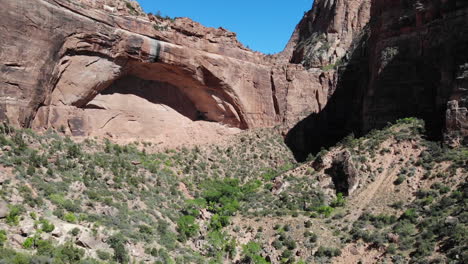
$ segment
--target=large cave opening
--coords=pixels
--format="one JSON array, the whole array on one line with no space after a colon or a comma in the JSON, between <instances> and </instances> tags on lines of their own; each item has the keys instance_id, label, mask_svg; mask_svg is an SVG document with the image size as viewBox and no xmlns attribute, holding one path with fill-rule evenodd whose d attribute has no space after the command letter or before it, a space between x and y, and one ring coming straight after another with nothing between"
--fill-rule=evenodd
<instances>
[{"instance_id":1,"label":"large cave opening","mask_svg":"<svg viewBox=\"0 0 468 264\"><path fill-rule=\"evenodd\" d=\"M233 94L227 93L224 82L202 67L194 68L186 68L178 66L156 63L128 62L122 70L122 74L110 82L105 88L96 90L98 93L87 97L91 99L83 107L88 109L95 108L120 111L127 113L133 112L140 117L144 112L144 116L153 115L154 119L185 123L189 122L202 121L215 122L222 125L244 129L248 128Z\"/></svg>"},{"instance_id":2,"label":"large cave opening","mask_svg":"<svg viewBox=\"0 0 468 264\"><path fill-rule=\"evenodd\" d=\"M116 80L106 89L102 91L96 99L88 103L87 108L105 108L102 104L103 98L112 98L113 95L125 95L126 100L117 102L118 100L114 98L109 100L113 100L114 105L109 107L124 108L130 110L134 109L136 110L142 107L147 103L149 107L153 104L167 107L175 111L193 121L203 120L208 121L204 113L198 109L192 100L178 87L165 82L140 78L134 75L126 75ZM138 97L143 100L136 101L131 99L130 95Z\"/></svg>"},{"instance_id":3,"label":"large cave opening","mask_svg":"<svg viewBox=\"0 0 468 264\"><path fill-rule=\"evenodd\" d=\"M207 142L216 138L220 135L237 133L242 129L248 128L235 93L226 92L230 90L222 80L203 67L190 68L179 65L171 65L160 63L146 63L139 61L128 61L117 64L94 58L81 58L75 58L76 63L72 64L73 72L84 71L81 75L64 74L58 83L52 96L50 106L37 115L36 125L45 124L50 127L66 127L70 134L113 138L117 140L148 140L167 147L193 142ZM84 62L95 68L90 74L90 69L81 68ZM113 67L109 71L101 70L109 68L109 64Z\"/></svg>"}]
</instances>

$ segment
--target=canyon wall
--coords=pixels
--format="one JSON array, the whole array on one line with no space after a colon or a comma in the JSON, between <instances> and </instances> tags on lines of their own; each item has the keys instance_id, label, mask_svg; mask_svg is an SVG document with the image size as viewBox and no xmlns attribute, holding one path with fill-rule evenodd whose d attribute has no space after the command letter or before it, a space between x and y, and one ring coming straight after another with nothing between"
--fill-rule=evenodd
<instances>
[{"instance_id":1,"label":"canyon wall","mask_svg":"<svg viewBox=\"0 0 468 264\"><path fill-rule=\"evenodd\" d=\"M239 129L273 126L283 124L293 125L311 112L318 112L326 103L329 84L319 82L320 72L306 69L301 65L282 62L274 56L268 56L249 50L237 41L235 34L224 29L207 28L186 18L171 19L143 13L136 2L111 1L59 0L1 0L2 10L0 33L1 37L0 93L0 118L14 125L42 130L51 128L76 136L105 136L150 139L156 135L159 141L178 140L171 136L181 131L185 132L196 131L185 136L189 140L216 130L216 134L233 133Z\"/></svg>"},{"instance_id":2,"label":"canyon wall","mask_svg":"<svg viewBox=\"0 0 468 264\"><path fill-rule=\"evenodd\" d=\"M338 66L336 86L323 111L312 114L297 124L288 134L286 141L295 152L298 159L304 160L309 153L318 152L320 148L333 145L348 134L353 133L358 136L375 128L380 128L399 118L414 116L425 120L429 138L443 140L452 145L467 144L468 139L466 70L468 61L468 26L468 1L442 1L438 0L416 1L381 1L373 0L371 4L371 20L355 38L348 52L349 56ZM306 57L302 62L308 63Z\"/></svg>"},{"instance_id":3,"label":"canyon wall","mask_svg":"<svg viewBox=\"0 0 468 264\"><path fill-rule=\"evenodd\" d=\"M250 50L237 41L235 34L222 28L207 28L186 18L171 19L144 13L136 2L101 0L0 0L2 5L0 35L0 120L19 126L41 130L54 129L73 136L100 136L128 139L141 139L181 143L199 140L204 142L249 128L281 126L287 131L286 141L299 159L335 143L348 134L360 135L402 117L415 116L426 120L429 137L443 139L453 145L466 144L468 132L467 113L468 36L466 24L468 18L466 1L430 0L381 1L361 0L316 0L312 9L304 15L283 52L273 55L266 55Z\"/></svg>"}]
</instances>

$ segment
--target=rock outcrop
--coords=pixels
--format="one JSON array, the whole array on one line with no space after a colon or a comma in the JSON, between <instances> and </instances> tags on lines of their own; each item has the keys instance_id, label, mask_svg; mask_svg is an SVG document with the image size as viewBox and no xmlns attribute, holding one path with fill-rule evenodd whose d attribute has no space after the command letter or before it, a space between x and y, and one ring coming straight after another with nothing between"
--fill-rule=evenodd
<instances>
[{"instance_id":1,"label":"rock outcrop","mask_svg":"<svg viewBox=\"0 0 468 264\"><path fill-rule=\"evenodd\" d=\"M330 177L323 181L326 183L330 182L333 186L333 188L337 194L340 193L347 196L353 193L356 189L359 183L360 179L359 171L357 169L351 153L348 149L343 151L340 151L324 157L322 156L317 157L312 164L312 167L317 171L323 170L325 174Z\"/></svg>"},{"instance_id":2,"label":"rock outcrop","mask_svg":"<svg viewBox=\"0 0 468 264\"><path fill-rule=\"evenodd\" d=\"M331 69L335 66L349 59L349 51L353 42L359 35L370 19L370 0L320 0L315 2L313 8L308 12L304 16L296 28L291 40L284 52L288 55L291 63L303 64L306 68L321 68L326 67Z\"/></svg>"},{"instance_id":3,"label":"rock outcrop","mask_svg":"<svg viewBox=\"0 0 468 264\"><path fill-rule=\"evenodd\" d=\"M367 131L372 128L381 127L393 119L409 116L416 116L424 119L430 136L438 139L442 138L442 132L446 131L452 134L457 130L466 142L467 136L466 109L465 117L461 117L462 110L467 107L468 93L465 78L466 73L464 69L468 59L468 29L466 25L468 18L468 2L462 1L420 0L416 1L407 1L397 4L389 2L373 1L372 16L377 18L376 23L371 25L371 39L369 64L370 68L369 83L363 102L363 130ZM446 126L445 122L451 123L451 118L446 119L446 110L456 111L455 117L458 128L454 128L450 125ZM459 103L454 109L454 101Z\"/></svg>"},{"instance_id":4,"label":"rock outcrop","mask_svg":"<svg viewBox=\"0 0 468 264\"><path fill-rule=\"evenodd\" d=\"M7 217L9 211L8 204L4 201L0 200L0 218L4 218Z\"/></svg>"}]
</instances>

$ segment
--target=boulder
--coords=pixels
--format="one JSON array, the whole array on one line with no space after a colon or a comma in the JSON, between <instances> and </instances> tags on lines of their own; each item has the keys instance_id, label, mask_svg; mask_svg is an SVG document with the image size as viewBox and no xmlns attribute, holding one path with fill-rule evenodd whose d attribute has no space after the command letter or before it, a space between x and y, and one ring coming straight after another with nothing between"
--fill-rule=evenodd
<instances>
[{"instance_id":1,"label":"boulder","mask_svg":"<svg viewBox=\"0 0 468 264\"><path fill-rule=\"evenodd\" d=\"M61 229L59 228L54 228L54 229L51 233L51 235L54 237L58 237L56 238L62 237L63 233Z\"/></svg>"},{"instance_id":2,"label":"boulder","mask_svg":"<svg viewBox=\"0 0 468 264\"><path fill-rule=\"evenodd\" d=\"M8 205L5 201L0 200L0 219L3 218L5 218L8 214L9 210Z\"/></svg>"},{"instance_id":3,"label":"boulder","mask_svg":"<svg viewBox=\"0 0 468 264\"><path fill-rule=\"evenodd\" d=\"M388 240L393 243L398 244L399 242L399 235L397 234L392 233L388 233L387 236Z\"/></svg>"},{"instance_id":4,"label":"boulder","mask_svg":"<svg viewBox=\"0 0 468 264\"><path fill-rule=\"evenodd\" d=\"M459 219L457 217L449 216L445 219L444 223L448 225L455 225L459 223Z\"/></svg>"},{"instance_id":5,"label":"boulder","mask_svg":"<svg viewBox=\"0 0 468 264\"><path fill-rule=\"evenodd\" d=\"M32 221L22 221L20 226L20 232L22 236L27 237L35 233L36 231L36 227L35 229L34 222Z\"/></svg>"},{"instance_id":6,"label":"boulder","mask_svg":"<svg viewBox=\"0 0 468 264\"><path fill-rule=\"evenodd\" d=\"M92 249L97 249L102 243L103 242L99 239L93 236L88 232L81 232L76 242L77 245L87 248Z\"/></svg>"}]
</instances>

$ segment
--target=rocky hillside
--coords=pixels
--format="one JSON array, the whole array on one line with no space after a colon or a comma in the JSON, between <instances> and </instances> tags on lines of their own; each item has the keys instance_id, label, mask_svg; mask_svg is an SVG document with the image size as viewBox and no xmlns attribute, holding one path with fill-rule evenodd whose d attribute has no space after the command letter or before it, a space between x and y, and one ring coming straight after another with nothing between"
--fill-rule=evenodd
<instances>
[{"instance_id":1,"label":"rocky hillside","mask_svg":"<svg viewBox=\"0 0 468 264\"><path fill-rule=\"evenodd\" d=\"M296 164L291 153L273 130L258 130L241 133L229 142L218 145L151 152L152 144L147 142L118 145L88 139L80 144L53 132L38 135L29 130L16 130L7 126L1 126L0 239L0 259L6 263L288 263L347 263L389 261L403 263L410 260L425 264L429 260L458 263L465 263L467 246L466 188L468 152L467 148L449 149L423 139L424 122L416 119L404 119L393 125L359 139L348 137L337 146L310 157L308 163Z\"/></svg>"}]
</instances>

